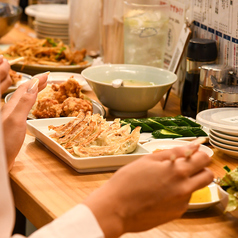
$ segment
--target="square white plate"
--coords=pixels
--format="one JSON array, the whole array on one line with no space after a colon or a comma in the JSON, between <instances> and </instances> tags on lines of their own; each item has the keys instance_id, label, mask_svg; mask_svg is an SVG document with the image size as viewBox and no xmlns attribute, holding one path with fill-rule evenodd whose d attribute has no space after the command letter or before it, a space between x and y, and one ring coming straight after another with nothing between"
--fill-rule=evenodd
<instances>
[{"instance_id":1,"label":"square white plate","mask_svg":"<svg viewBox=\"0 0 238 238\"><path fill-rule=\"evenodd\" d=\"M49 125L56 125L54 126L60 125L66 123L72 119L72 117L68 117L66 118L58 118L42 119L28 120L27 123L28 130L44 145L51 151L66 163L78 172L90 172L113 171L118 169L118 168L131 162L137 159L143 155L147 154L150 152L142 146L143 145L138 144L136 149L133 153L129 154L117 155L104 156L92 157L85 157L83 158L71 155L71 154L55 141L48 136L55 131L49 131L48 128Z\"/></svg>"}]
</instances>

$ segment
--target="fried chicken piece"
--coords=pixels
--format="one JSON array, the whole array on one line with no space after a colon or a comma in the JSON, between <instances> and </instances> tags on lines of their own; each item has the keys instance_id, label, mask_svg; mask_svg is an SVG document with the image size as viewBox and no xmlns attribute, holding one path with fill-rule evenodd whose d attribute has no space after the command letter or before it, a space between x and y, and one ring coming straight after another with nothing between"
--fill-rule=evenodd
<instances>
[{"instance_id":1,"label":"fried chicken piece","mask_svg":"<svg viewBox=\"0 0 238 238\"><path fill-rule=\"evenodd\" d=\"M63 103L66 98L71 97L80 98L80 94L82 86L75 80L73 76L71 76L67 81L60 84L61 85L53 84L52 85L52 89L56 92L54 93L54 97L58 102L59 103Z\"/></svg>"},{"instance_id":2,"label":"fried chicken piece","mask_svg":"<svg viewBox=\"0 0 238 238\"><path fill-rule=\"evenodd\" d=\"M21 74L17 74L17 72L11 69L9 70L9 74L12 80L12 85L16 85L16 83L22 79L22 75Z\"/></svg>"},{"instance_id":3,"label":"fried chicken piece","mask_svg":"<svg viewBox=\"0 0 238 238\"><path fill-rule=\"evenodd\" d=\"M76 116L79 114L80 110L86 112L88 111L93 112L93 109L92 104L89 100L85 100L80 98L70 97L68 97L62 104L62 111L61 116L71 117Z\"/></svg>"},{"instance_id":4,"label":"fried chicken piece","mask_svg":"<svg viewBox=\"0 0 238 238\"><path fill-rule=\"evenodd\" d=\"M32 113L36 118L49 118L60 117L60 115L62 111L62 105L57 103L59 102L58 101L53 99L47 98L43 98L38 101L36 106Z\"/></svg>"}]
</instances>

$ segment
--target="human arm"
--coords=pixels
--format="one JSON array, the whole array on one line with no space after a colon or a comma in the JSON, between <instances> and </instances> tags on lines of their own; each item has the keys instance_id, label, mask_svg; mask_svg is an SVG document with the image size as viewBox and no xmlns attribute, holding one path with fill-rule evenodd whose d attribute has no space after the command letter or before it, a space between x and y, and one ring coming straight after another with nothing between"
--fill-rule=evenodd
<instances>
[{"instance_id":1,"label":"human arm","mask_svg":"<svg viewBox=\"0 0 238 238\"><path fill-rule=\"evenodd\" d=\"M117 171L111 179L103 186L90 195L84 202L92 211L97 219L106 237L118 237L124 233L129 232L137 232L146 230L180 217L187 209L189 200L192 192L205 186L212 182L213 178L212 172L204 167L210 163L211 159L203 152L196 152L188 159L184 158L184 151L190 148L183 147L170 150L162 151L156 154L149 155L133 162ZM176 155L177 159L173 162L169 160L172 154Z\"/></svg>"},{"instance_id":2,"label":"human arm","mask_svg":"<svg viewBox=\"0 0 238 238\"><path fill-rule=\"evenodd\" d=\"M3 55L0 55L0 90L1 94L5 93L7 89L11 86L12 82L11 78L9 74L10 66L7 60L3 58Z\"/></svg>"},{"instance_id":3,"label":"human arm","mask_svg":"<svg viewBox=\"0 0 238 238\"><path fill-rule=\"evenodd\" d=\"M5 144L7 161L9 170L10 170L19 151L21 147L25 137L26 129L26 121L28 114L30 110L34 104L37 96L38 91L42 90L46 86L48 74L43 74L37 77L39 78L34 78L31 80L19 86L19 87L14 93L10 100L3 106L1 110L2 116L2 120L4 139ZM13 139L17 137L17 140Z\"/></svg>"}]
</instances>

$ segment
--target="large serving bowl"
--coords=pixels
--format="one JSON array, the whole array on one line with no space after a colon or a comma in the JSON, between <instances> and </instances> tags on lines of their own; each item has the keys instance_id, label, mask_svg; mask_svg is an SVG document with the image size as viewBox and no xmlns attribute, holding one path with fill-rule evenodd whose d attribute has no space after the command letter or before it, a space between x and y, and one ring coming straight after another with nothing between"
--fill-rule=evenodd
<instances>
[{"instance_id":1,"label":"large serving bowl","mask_svg":"<svg viewBox=\"0 0 238 238\"><path fill-rule=\"evenodd\" d=\"M229 199L229 194L220 186L218 186L218 195L220 199L221 204L224 209L225 210L227 206ZM237 218L238 218L238 208L237 208L233 211L229 212L231 215Z\"/></svg>"},{"instance_id":2,"label":"large serving bowl","mask_svg":"<svg viewBox=\"0 0 238 238\"><path fill-rule=\"evenodd\" d=\"M15 23L19 20L22 13L22 8L18 6L9 5L9 4L0 2L0 38L6 34L14 27Z\"/></svg>"},{"instance_id":3,"label":"large serving bowl","mask_svg":"<svg viewBox=\"0 0 238 238\"><path fill-rule=\"evenodd\" d=\"M160 101L163 96L176 80L177 76L173 73L169 71L151 66L120 64L106 64L104 65L92 66L82 71L82 75L88 83L102 104L109 109L110 114L119 117L141 117L146 115L148 110L152 108ZM133 80L144 82L153 82L154 85L134 86L121 86L118 88L113 87L111 83L106 83L114 79Z\"/></svg>"}]
</instances>

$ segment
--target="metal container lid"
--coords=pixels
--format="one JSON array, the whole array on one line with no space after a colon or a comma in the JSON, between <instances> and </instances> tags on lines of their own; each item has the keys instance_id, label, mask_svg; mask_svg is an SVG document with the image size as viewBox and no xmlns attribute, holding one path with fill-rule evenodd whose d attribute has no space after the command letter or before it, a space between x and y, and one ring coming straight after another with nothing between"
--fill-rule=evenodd
<instances>
[{"instance_id":1,"label":"metal container lid","mask_svg":"<svg viewBox=\"0 0 238 238\"><path fill-rule=\"evenodd\" d=\"M235 86L223 85L223 87L218 87L220 88L215 87L213 88L213 92L212 94L214 99L222 102L231 103L237 103L238 101L238 86Z\"/></svg>"},{"instance_id":2,"label":"metal container lid","mask_svg":"<svg viewBox=\"0 0 238 238\"><path fill-rule=\"evenodd\" d=\"M215 85L212 83L211 76L211 75L215 77L219 83L222 81L222 71L224 70L224 66L222 65L212 64L210 65L205 65L201 66L200 73L200 85L203 85L205 87L212 87Z\"/></svg>"}]
</instances>

